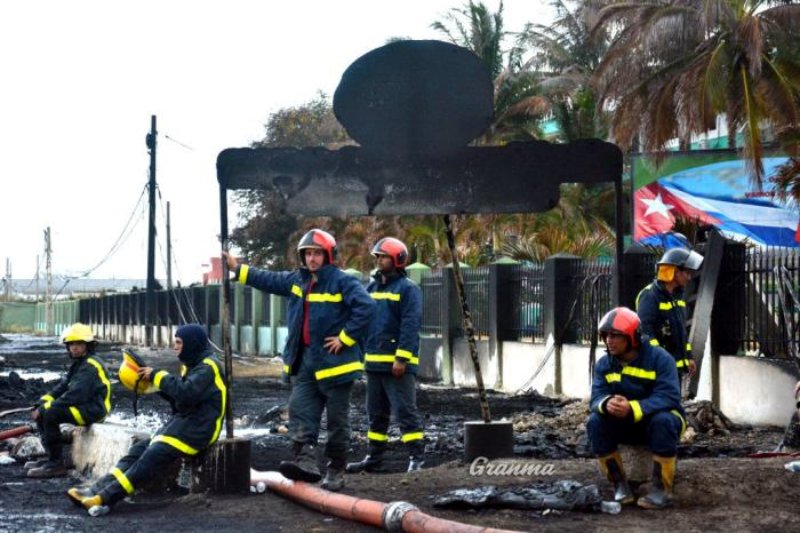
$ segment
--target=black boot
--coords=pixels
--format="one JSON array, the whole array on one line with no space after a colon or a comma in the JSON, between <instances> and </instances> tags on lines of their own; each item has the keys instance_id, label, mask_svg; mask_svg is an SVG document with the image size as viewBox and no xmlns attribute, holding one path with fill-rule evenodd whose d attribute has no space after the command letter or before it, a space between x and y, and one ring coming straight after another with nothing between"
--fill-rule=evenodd
<instances>
[{"instance_id":1,"label":"black boot","mask_svg":"<svg viewBox=\"0 0 800 533\"><path fill-rule=\"evenodd\" d=\"M624 470L619 452L616 451L612 453L598 458L600 465L601 471L606 475L607 479L613 483L615 492L614 497L615 501L624 504L629 504L635 502L635 496L628 483Z\"/></svg>"},{"instance_id":2,"label":"black boot","mask_svg":"<svg viewBox=\"0 0 800 533\"><path fill-rule=\"evenodd\" d=\"M280 473L285 477L293 480L314 483L318 482L322 477L317 464L316 449L313 445L295 443L295 457L293 461L282 461L279 466Z\"/></svg>"},{"instance_id":3,"label":"black boot","mask_svg":"<svg viewBox=\"0 0 800 533\"><path fill-rule=\"evenodd\" d=\"M367 455L360 461L346 464L346 471L349 473L358 473L362 472L375 473L384 472L385 470L383 463L385 447L381 447L370 444Z\"/></svg>"},{"instance_id":4,"label":"black boot","mask_svg":"<svg viewBox=\"0 0 800 533\"><path fill-rule=\"evenodd\" d=\"M421 439L410 444L409 445L409 462L407 472L412 472L421 470L424 464L424 444Z\"/></svg>"},{"instance_id":5,"label":"black boot","mask_svg":"<svg viewBox=\"0 0 800 533\"><path fill-rule=\"evenodd\" d=\"M647 495L640 498L637 503L639 507L652 510L665 508L671 506L672 502L672 492L674 477L676 466L676 457L666 457L653 455L653 471L652 486Z\"/></svg>"},{"instance_id":6,"label":"black boot","mask_svg":"<svg viewBox=\"0 0 800 533\"><path fill-rule=\"evenodd\" d=\"M336 492L342 489L345 484L345 458L331 459L328 463L325 477L322 482L322 488L331 491Z\"/></svg>"}]
</instances>

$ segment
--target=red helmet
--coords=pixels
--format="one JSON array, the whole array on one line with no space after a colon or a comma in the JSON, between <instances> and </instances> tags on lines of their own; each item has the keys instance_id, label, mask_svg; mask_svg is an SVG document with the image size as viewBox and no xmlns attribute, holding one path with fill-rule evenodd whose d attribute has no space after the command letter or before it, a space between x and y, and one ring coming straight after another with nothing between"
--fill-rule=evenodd
<instances>
[{"instance_id":1,"label":"red helmet","mask_svg":"<svg viewBox=\"0 0 800 533\"><path fill-rule=\"evenodd\" d=\"M599 333L604 340L609 333L614 333L626 336L630 342L632 347L638 346L641 341L641 337L639 329L641 321L636 313L627 307L617 307L606 313L600 321L598 328Z\"/></svg>"},{"instance_id":2,"label":"red helmet","mask_svg":"<svg viewBox=\"0 0 800 533\"><path fill-rule=\"evenodd\" d=\"M409 257L408 250L405 244L398 239L391 237L387 237L379 240L374 246L370 254L376 256L380 255L386 255L391 257L395 268L403 268L407 266Z\"/></svg>"},{"instance_id":3,"label":"red helmet","mask_svg":"<svg viewBox=\"0 0 800 533\"><path fill-rule=\"evenodd\" d=\"M303 250L311 248L325 251L328 264L334 264L338 256L338 252L336 242L333 236L329 233L320 229L314 228L305 233L298 243L297 248L301 263L305 266L305 260Z\"/></svg>"}]
</instances>

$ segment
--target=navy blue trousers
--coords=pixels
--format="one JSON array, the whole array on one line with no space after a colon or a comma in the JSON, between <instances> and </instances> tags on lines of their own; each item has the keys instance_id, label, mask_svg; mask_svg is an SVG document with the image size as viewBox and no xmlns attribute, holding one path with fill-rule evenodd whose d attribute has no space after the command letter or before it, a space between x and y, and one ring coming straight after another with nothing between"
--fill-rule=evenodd
<instances>
[{"instance_id":1,"label":"navy blue trousers","mask_svg":"<svg viewBox=\"0 0 800 533\"><path fill-rule=\"evenodd\" d=\"M593 453L599 456L610 454L617 450L619 444L647 445L654 454L666 457L675 457L683 423L679 416L671 412L660 412L643 418L638 423L629 418L622 419L607 415L592 413L587 424L588 439Z\"/></svg>"},{"instance_id":2,"label":"navy blue trousers","mask_svg":"<svg viewBox=\"0 0 800 533\"><path fill-rule=\"evenodd\" d=\"M369 421L370 443L371 448L382 448L388 438L391 415L394 414L400 427L403 442L407 444L411 455L419 455L424 451L423 430L423 421L416 404L416 375L407 372L399 378L394 377L391 373L367 372L367 413Z\"/></svg>"}]
</instances>

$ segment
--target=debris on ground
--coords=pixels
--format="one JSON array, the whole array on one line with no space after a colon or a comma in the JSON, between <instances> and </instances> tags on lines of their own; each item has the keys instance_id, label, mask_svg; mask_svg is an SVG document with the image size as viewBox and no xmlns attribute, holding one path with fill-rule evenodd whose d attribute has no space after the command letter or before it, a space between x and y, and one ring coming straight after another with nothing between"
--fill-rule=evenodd
<instances>
[{"instance_id":1,"label":"debris on ground","mask_svg":"<svg viewBox=\"0 0 800 533\"><path fill-rule=\"evenodd\" d=\"M595 484L584 485L574 480L560 480L549 483L537 483L519 487L507 487L485 486L466 489L456 489L434 498L434 507L453 509L502 508L512 509L601 512L603 500Z\"/></svg>"},{"instance_id":2,"label":"debris on ground","mask_svg":"<svg viewBox=\"0 0 800 533\"><path fill-rule=\"evenodd\" d=\"M687 423L698 433L709 433L713 434L717 432L725 435L729 434L731 430L736 429L736 425L715 406L709 401L699 401L687 404L684 407L687 417Z\"/></svg>"}]
</instances>

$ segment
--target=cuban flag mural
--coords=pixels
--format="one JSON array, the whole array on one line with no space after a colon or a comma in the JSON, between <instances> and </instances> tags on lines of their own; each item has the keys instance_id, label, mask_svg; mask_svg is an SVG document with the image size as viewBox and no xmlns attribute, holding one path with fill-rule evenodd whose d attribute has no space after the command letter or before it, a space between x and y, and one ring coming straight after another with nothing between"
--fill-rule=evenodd
<instances>
[{"instance_id":1,"label":"cuban flag mural","mask_svg":"<svg viewBox=\"0 0 800 533\"><path fill-rule=\"evenodd\" d=\"M773 198L770 177L787 159L783 157L771 157L764 160L765 177L762 191L754 191L743 161L727 155L728 160L713 161L721 157L706 153L696 155L676 155L656 170L643 159L634 160L634 184L636 188L633 196L634 240L640 243L662 246L669 245L670 234L677 216L717 227L725 237L763 246L800 247L800 211L782 204Z\"/></svg>"}]
</instances>

